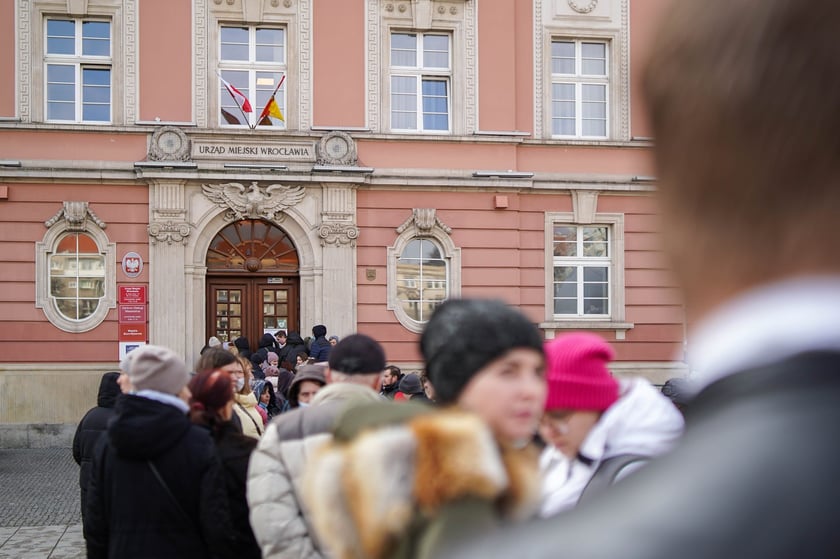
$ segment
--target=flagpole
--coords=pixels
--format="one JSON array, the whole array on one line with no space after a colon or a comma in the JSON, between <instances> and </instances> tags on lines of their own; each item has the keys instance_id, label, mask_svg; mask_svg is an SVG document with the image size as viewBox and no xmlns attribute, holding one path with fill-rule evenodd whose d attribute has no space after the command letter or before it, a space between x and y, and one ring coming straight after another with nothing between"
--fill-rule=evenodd
<instances>
[{"instance_id":1,"label":"flagpole","mask_svg":"<svg viewBox=\"0 0 840 559\"><path fill-rule=\"evenodd\" d=\"M281 85L283 84L287 74L284 73L278 83L276 87L262 111L257 121L257 125L268 115L265 115L266 109L271 101L272 98L274 98Z\"/></svg>"},{"instance_id":2,"label":"flagpole","mask_svg":"<svg viewBox=\"0 0 840 559\"><path fill-rule=\"evenodd\" d=\"M241 105L237 102L236 98L233 94L228 87L224 87L234 101L234 104L239 108L242 115L245 120L246 124L248 125L249 129L255 129L250 124L249 120ZM217 69L217 75L220 79L224 81L221 75Z\"/></svg>"}]
</instances>

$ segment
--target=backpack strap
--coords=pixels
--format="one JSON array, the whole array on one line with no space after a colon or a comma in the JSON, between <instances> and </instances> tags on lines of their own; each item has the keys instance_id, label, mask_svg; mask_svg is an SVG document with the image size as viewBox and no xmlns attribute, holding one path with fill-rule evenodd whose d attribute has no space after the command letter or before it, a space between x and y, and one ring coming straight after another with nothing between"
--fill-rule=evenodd
<instances>
[{"instance_id":1,"label":"backpack strap","mask_svg":"<svg viewBox=\"0 0 840 559\"><path fill-rule=\"evenodd\" d=\"M599 494L605 491L616 482L624 468L632 464L642 462L646 462L650 460L649 456L633 454L621 454L606 459L601 462L583 490L578 500L578 504L589 500L594 496Z\"/></svg>"}]
</instances>

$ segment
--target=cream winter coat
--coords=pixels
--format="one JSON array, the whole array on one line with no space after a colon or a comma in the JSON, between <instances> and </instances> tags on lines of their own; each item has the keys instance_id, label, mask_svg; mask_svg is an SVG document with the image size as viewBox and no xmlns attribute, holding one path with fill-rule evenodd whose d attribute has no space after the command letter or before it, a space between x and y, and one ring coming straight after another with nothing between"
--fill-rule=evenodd
<instances>
[{"instance_id":1,"label":"cream winter coat","mask_svg":"<svg viewBox=\"0 0 840 559\"><path fill-rule=\"evenodd\" d=\"M548 517L575 506L587 484L603 460L619 455L630 454L652 457L664 453L674 445L682 433L684 424L682 416L672 403L644 379L621 380L621 396L601 417L582 444L578 453L592 462L588 464L578 459L568 459L557 450L549 445L540 456L540 468L543 473L543 502L540 512L541 516ZM626 469L637 467L639 462Z\"/></svg>"},{"instance_id":2,"label":"cream winter coat","mask_svg":"<svg viewBox=\"0 0 840 559\"><path fill-rule=\"evenodd\" d=\"M244 394L234 393L234 404L233 409L240 421L242 427L243 433L247 436L258 439L262 436L264 429L262 418L256 408L257 402L255 395L251 392Z\"/></svg>"},{"instance_id":3,"label":"cream winter coat","mask_svg":"<svg viewBox=\"0 0 840 559\"><path fill-rule=\"evenodd\" d=\"M375 401L380 398L372 389L348 383L335 383L327 386L317 393L310 407L297 409L283 414L272 420L251 458L249 469L247 489L251 525L265 559L318 559L324 556L320 544L311 531L309 511L301 498L301 479L316 450L333 437L327 430L332 427L335 417L353 401Z\"/></svg>"}]
</instances>

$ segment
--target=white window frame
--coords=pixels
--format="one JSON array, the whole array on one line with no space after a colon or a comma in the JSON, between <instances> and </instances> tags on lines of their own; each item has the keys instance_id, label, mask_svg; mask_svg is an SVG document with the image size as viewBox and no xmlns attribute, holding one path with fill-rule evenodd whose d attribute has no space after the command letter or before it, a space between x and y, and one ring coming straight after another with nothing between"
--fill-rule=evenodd
<instances>
[{"instance_id":1,"label":"white window frame","mask_svg":"<svg viewBox=\"0 0 840 559\"><path fill-rule=\"evenodd\" d=\"M453 134L453 53L454 37L452 32L445 30L435 30L427 32L408 30L391 29L388 35L387 49L389 64L387 87L389 104L388 115L391 131L396 133L441 134L449 135ZM423 108L423 84L427 81L441 81L445 83L447 91L447 130L432 129L428 130L424 129L423 122L424 113ZM392 86L394 77L415 78L416 107L415 113L417 128L396 128L393 122L394 100ZM424 44L423 38L428 35L441 36L447 37L448 47L447 69L423 66ZM391 43L393 35L416 35L415 66L395 66L391 58Z\"/></svg>"},{"instance_id":2,"label":"white window frame","mask_svg":"<svg viewBox=\"0 0 840 559\"><path fill-rule=\"evenodd\" d=\"M576 229L576 256L557 256L552 253L553 261L553 270L560 268L576 268L576 313L557 313L555 309L551 310L555 318L606 318L610 316L613 301L612 292L613 285L612 280L612 227L604 224L576 224L554 223L552 228L563 227ZM586 299L585 290L585 272L586 268L607 268L607 280L606 313L586 313L584 308ZM584 234L586 228L601 228L606 229L607 235L606 243L607 247L607 256L584 256L585 249ZM553 292L552 298L556 303L556 296ZM556 283L556 279L552 277L552 284Z\"/></svg>"},{"instance_id":3,"label":"white window frame","mask_svg":"<svg viewBox=\"0 0 840 559\"><path fill-rule=\"evenodd\" d=\"M611 57L611 41L602 39L590 39L553 37L549 44L548 69L550 76L548 94L550 111L548 117L550 136L554 138L594 139L605 140L609 138L612 124L611 119L611 113L613 106L611 87L612 66ZM605 135L584 135L583 130L583 96L582 91L584 85L595 85L604 87L605 119ZM553 125L555 118L553 107L553 88L554 84L566 84L573 85L575 89L575 134L555 134ZM553 60L551 55L553 45L558 42L573 43L575 50L575 70L574 74L553 73ZM605 58L604 62L605 70L605 75L596 75L582 74L582 48L584 44L598 44L604 46Z\"/></svg>"},{"instance_id":4,"label":"white window frame","mask_svg":"<svg viewBox=\"0 0 840 559\"><path fill-rule=\"evenodd\" d=\"M97 125L110 124L114 122L114 86L115 82L114 53L115 48L114 41L115 26L111 19L96 16L90 17L50 16L43 19L43 51L44 55L43 76L43 111L44 121L54 123L91 124ZM109 120L83 120L83 91L82 76L83 70L88 68L95 69L107 69L109 73ZM48 119L49 91L49 66L72 66L74 70L74 119ZM109 56L93 55L83 55L82 50L82 30L84 22L94 22L107 23L109 27ZM49 21L72 21L74 25L74 33L75 45L74 54L50 54L47 47L48 35L47 30Z\"/></svg>"},{"instance_id":5,"label":"white window frame","mask_svg":"<svg viewBox=\"0 0 840 559\"><path fill-rule=\"evenodd\" d=\"M625 294L624 241L624 214L608 213L595 213L591 219L582 219L573 212L546 212L545 217L545 318L546 322L540 325L544 329L553 331L567 329L610 329L622 332L634 326L625 321ZM605 226L609 228L610 247L609 266L609 313L605 315L554 315L554 269L558 261L554 256L554 226L587 227ZM595 265L600 265L601 259L560 257L560 262L590 261ZM582 290L578 296L583 297Z\"/></svg>"},{"instance_id":6,"label":"white window frame","mask_svg":"<svg viewBox=\"0 0 840 559\"><path fill-rule=\"evenodd\" d=\"M219 99L217 115L217 125L222 128L247 129L252 126L262 129L280 129L284 130L288 129L287 102L287 91L288 77L277 91L275 99L286 120L273 119L274 125L261 127L256 122L268 98L263 102L259 102L257 94L257 73L270 72L286 75L288 71L289 49L289 31L286 25L270 23L254 25L250 25L242 23L219 23L217 39L217 56L219 72L223 75L227 71L248 72L248 85L242 88L240 84L229 81L247 97L252 107L252 113L246 113L248 120L248 125L240 124L236 125L227 123L221 115L221 107L230 100L230 96L218 76L214 75L211 79L217 82ZM284 38L283 47L283 60L279 62L262 62L256 60L256 33L258 29L282 30ZM248 30L248 61L222 60L222 28L244 28ZM269 91L274 90L275 83ZM238 112L237 117L242 115Z\"/></svg>"},{"instance_id":7,"label":"white window frame","mask_svg":"<svg viewBox=\"0 0 840 559\"><path fill-rule=\"evenodd\" d=\"M408 330L415 333L421 333L427 321L417 321L405 312L397 295L397 262L410 242L414 240L423 239L431 241L437 245L446 264L447 272L447 298L455 298L460 296L461 290L461 249L456 247L450 236L451 230L438 219L434 217L434 210L424 209L414 209L411 217L397 229L398 234L393 246L387 248L386 252L387 298L387 308L393 311L398 321ZM418 213L424 213L426 219L418 218Z\"/></svg>"},{"instance_id":8,"label":"white window frame","mask_svg":"<svg viewBox=\"0 0 840 559\"><path fill-rule=\"evenodd\" d=\"M110 309L116 308L116 244L111 242L103 230L91 219L86 219L82 226L75 225L65 219L60 219L50 227L41 242L36 242L35 266L36 264L35 283L36 297L35 306L42 309L48 321L64 332L81 333L94 329L104 321ZM49 260L66 233L79 233L86 234L94 240L105 261L105 292L95 312L83 319L73 320L66 317L58 310L55 300L50 293L50 275Z\"/></svg>"}]
</instances>

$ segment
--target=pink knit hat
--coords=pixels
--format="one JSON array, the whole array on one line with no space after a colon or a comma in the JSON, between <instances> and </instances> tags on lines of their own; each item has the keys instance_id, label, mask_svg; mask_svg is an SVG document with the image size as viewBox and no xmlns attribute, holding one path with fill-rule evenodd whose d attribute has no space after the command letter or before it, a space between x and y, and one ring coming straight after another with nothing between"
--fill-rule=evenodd
<instances>
[{"instance_id":1,"label":"pink knit hat","mask_svg":"<svg viewBox=\"0 0 840 559\"><path fill-rule=\"evenodd\" d=\"M619 397L619 387L617 381L611 376L606 364L614 358L614 353L609 344L597 335L585 333L575 333L560 336L545 343L545 347L548 394L545 410L562 409L603 411L610 407Z\"/></svg>"}]
</instances>

